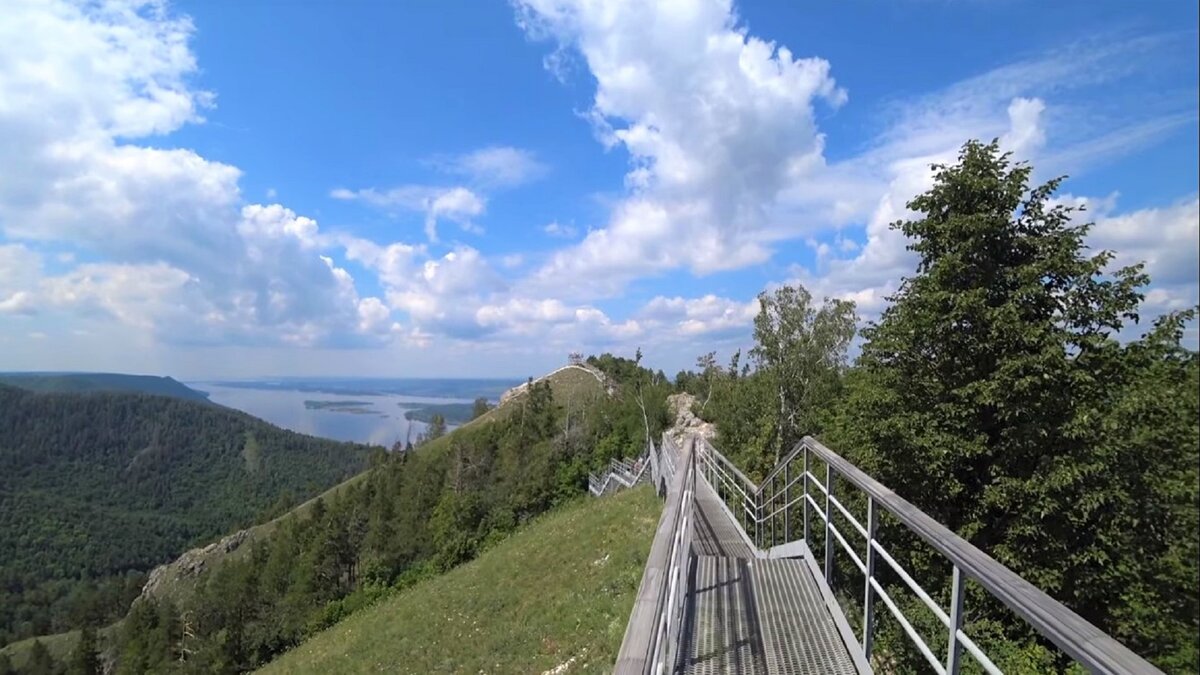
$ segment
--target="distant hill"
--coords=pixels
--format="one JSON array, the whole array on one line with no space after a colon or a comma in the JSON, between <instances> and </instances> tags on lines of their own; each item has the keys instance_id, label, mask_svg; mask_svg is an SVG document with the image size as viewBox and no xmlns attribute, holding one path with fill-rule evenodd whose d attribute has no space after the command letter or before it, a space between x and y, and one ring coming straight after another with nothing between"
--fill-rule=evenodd
<instances>
[{"instance_id":1,"label":"distant hill","mask_svg":"<svg viewBox=\"0 0 1200 675\"><path fill-rule=\"evenodd\" d=\"M120 617L141 586L141 574L190 548L285 510L366 468L369 446L324 440L283 430L243 413L192 400L153 395L122 393L39 393L0 384L0 540L0 644L23 637L65 630L90 611L110 620Z\"/></svg>"},{"instance_id":2,"label":"distant hill","mask_svg":"<svg viewBox=\"0 0 1200 675\"><path fill-rule=\"evenodd\" d=\"M108 392L138 393L165 396L194 401L208 401L208 394L190 388L170 377L104 373L0 373L0 384L5 384L40 393L75 393Z\"/></svg>"}]
</instances>

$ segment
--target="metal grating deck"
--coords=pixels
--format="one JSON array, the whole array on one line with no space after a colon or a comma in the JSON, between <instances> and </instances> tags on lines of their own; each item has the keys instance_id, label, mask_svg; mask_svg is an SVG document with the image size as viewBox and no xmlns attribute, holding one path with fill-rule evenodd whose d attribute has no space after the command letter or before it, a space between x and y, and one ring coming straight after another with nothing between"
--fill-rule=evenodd
<instances>
[{"instance_id":1,"label":"metal grating deck","mask_svg":"<svg viewBox=\"0 0 1200 675\"><path fill-rule=\"evenodd\" d=\"M700 556L704 555L751 559L756 556L730 518L717 496L705 482L698 481L695 496L695 528L692 543L693 554Z\"/></svg>"},{"instance_id":2,"label":"metal grating deck","mask_svg":"<svg viewBox=\"0 0 1200 675\"><path fill-rule=\"evenodd\" d=\"M691 575L677 673L704 675L727 673L757 673L854 675L857 671L815 580L803 559L757 559L707 483L697 485L693 551L696 556Z\"/></svg>"},{"instance_id":3,"label":"metal grating deck","mask_svg":"<svg viewBox=\"0 0 1200 675\"><path fill-rule=\"evenodd\" d=\"M759 673L853 675L857 672L818 588L803 560L739 559L700 555L696 560L689 599L678 673L704 675L731 673Z\"/></svg>"}]
</instances>

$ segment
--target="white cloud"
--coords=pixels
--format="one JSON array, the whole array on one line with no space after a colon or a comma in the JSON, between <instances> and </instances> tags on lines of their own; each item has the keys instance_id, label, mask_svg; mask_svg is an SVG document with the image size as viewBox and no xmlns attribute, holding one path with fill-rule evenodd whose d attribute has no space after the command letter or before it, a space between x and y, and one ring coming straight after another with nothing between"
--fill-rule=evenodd
<instances>
[{"instance_id":1,"label":"white cloud","mask_svg":"<svg viewBox=\"0 0 1200 675\"><path fill-rule=\"evenodd\" d=\"M788 179L789 168L803 157L822 154L823 141L815 126L813 104L819 99L836 108L847 98L829 75L829 63L819 58L795 58L788 49L746 34L739 28L729 0L695 0L671 3L649 3L627 0L600 3L583 0L517 0L519 23L533 37L549 37L580 52L598 85L589 117L606 144L623 146L630 153L632 167L625 180L630 196L616 207L607 227L592 231L579 245L557 253L540 271L535 282L542 288L565 288L589 295L580 282L603 274L608 281L603 290L613 292L651 266L661 269L685 266L699 273L735 268L766 259L770 253L761 236L770 219L772 203Z\"/></svg>"},{"instance_id":2,"label":"white cloud","mask_svg":"<svg viewBox=\"0 0 1200 675\"><path fill-rule=\"evenodd\" d=\"M391 211L401 209L422 212L425 216L425 235L432 244L438 242L437 223L441 218L455 222L465 231L476 233L482 232L471 220L484 213L487 199L465 187L436 187L420 185L404 185L381 192L373 188L354 190L338 188L331 191L331 197L341 200L359 200L380 208Z\"/></svg>"},{"instance_id":3,"label":"white cloud","mask_svg":"<svg viewBox=\"0 0 1200 675\"><path fill-rule=\"evenodd\" d=\"M77 317L108 317L171 342L213 341L309 344L355 338L358 293L317 253L323 244L316 222L278 205L243 204L237 167L207 160L191 150L148 147L137 141L203 121L199 111L212 105L213 96L188 82L197 69L189 44L193 25L160 2L18 2L8 4L0 28L0 235L29 252L26 244L50 251L65 244L72 249L54 255L68 270L46 278L38 265L15 281L0 282L4 311L63 311ZM91 262L70 267L74 250Z\"/></svg>"},{"instance_id":4,"label":"white cloud","mask_svg":"<svg viewBox=\"0 0 1200 675\"><path fill-rule=\"evenodd\" d=\"M543 232L551 237L566 238L574 238L577 234L577 228L571 225L565 225L555 221L553 221L543 227Z\"/></svg>"},{"instance_id":5,"label":"white cloud","mask_svg":"<svg viewBox=\"0 0 1200 675\"><path fill-rule=\"evenodd\" d=\"M533 181L545 175L547 168L531 151L508 146L489 146L460 156L434 161L448 172L465 176L475 185L488 189L512 188Z\"/></svg>"},{"instance_id":6,"label":"white cloud","mask_svg":"<svg viewBox=\"0 0 1200 675\"><path fill-rule=\"evenodd\" d=\"M759 310L758 299L742 302L710 294L697 298L668 297L658 296L648 302L639 313L640 318L653 324L660 329L679 337L722 336L746 334Z\"/></svg>"}]
</instances>

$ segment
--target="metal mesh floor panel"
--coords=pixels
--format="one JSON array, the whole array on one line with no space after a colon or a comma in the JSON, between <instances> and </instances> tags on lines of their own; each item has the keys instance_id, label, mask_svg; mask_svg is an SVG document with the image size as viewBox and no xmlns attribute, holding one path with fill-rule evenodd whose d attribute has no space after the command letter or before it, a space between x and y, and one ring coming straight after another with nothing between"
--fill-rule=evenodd
<instances>
[{"instance_id":1,"label":"metal mesh floor panel","mask_svg":"<svg viewBox=\"0 0 1200 675\"><path fill-rule=\"evenodd\" d=\"M854 675L857 671L815 582L803 560L760 560L699 556L695 562L677 673L707 675L729 673L813 674Z\"/></svg>"},{"instance_id":2,"label":"metal mesh floor panel","mask_svg":"<svg viewBox=\"0 0 1200 675\"><path fill-rule=\"evenodd\" d=\"M697 555L720 556L736 558L754 559L754 554L718 500L717 496L708 486L698 481L695 497L695 527L691 550Z\"/></svg>"}]
</instances>

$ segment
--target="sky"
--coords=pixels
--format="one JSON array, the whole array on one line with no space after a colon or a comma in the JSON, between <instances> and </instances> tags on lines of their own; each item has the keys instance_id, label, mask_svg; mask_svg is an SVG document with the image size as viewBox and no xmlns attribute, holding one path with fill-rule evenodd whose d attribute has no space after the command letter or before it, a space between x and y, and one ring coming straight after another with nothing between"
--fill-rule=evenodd
<instances>
[{"instance_id":1,"label":"sky","mask_svg":"<svg viewBox=\"0 0 1200 675\"><path fill-rule=\"evenodd\" d=\"M170 374L182 378L292 376L526 377L564 364L568 352L645 354L645 363L673 374L714 349L722 360L750 343L758 292L800 283L816 296L854 299L861 322L875 321L916 261L892 223L911 216L905 203L932 184L931 163L952 162L966 139L998 140L1041 181L1067 175L1055 199L1083 208L1090 248L1116 251L1115 266L1144 261L1152 281L1134 337L1159 314L1198 303L1198 9L1195 0L893 0L663 0L448 0L440 2L0 1L0 370L78 370Z\"/></svg>"}]
</instances>

